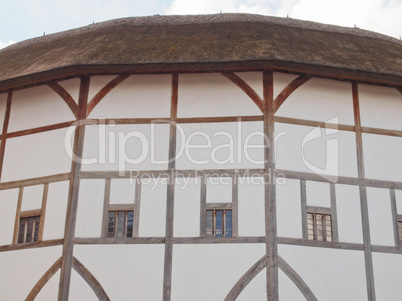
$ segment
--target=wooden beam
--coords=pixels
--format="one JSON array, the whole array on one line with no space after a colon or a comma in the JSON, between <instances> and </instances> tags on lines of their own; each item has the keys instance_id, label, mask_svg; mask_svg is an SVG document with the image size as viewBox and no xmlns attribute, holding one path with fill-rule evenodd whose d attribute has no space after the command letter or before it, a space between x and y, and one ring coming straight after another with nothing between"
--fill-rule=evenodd
<instances>
[{"instance_id":1,"label":"wooden beam","mask_svg":"<svg viewBox=\"0 0 402 301\"><path fill-rule=\"evenodd\" d=\"M78 197L80 182L81 162L73 159L71 169L71 178L70 182L66 220L64 238L62 262L59 289L58 301L68 301L70 285L72 264L73 264L73 252L75 231L78 203ZM87 104L88 95L90 80L88 77L83 77L81 80L79 96L79 103L78 105L79 109L78 120L82 120L86 118ZM74 140L73 151L77 158L82 158L85 130L85 124L80 125L76 125Z\"/></svg>"},{"instance_id":2,"label":"wooden beam","mask_svg":"<svg viewBox=\"0 0 402 301\"><path fill-rule=\"evenodd\" d=\"M253 265L236 283L230 291L224 300L225 301L232 301L237 299L240 294L249 283L265 268L266 264L266 257L265 255Z\"/></svg>"},{"instance_id":3,"label":"wooden beam","mask_svg":"<svg viewBox=\"0 0 402 301\"><path fill-rule=\"evenodd\" d=\"M361 184L359 185L360 197L360 201L362 221L363 237L364 250L365 260L366 278L368 301L376 301L374 279L373 262L372 258L370 230L366 187ZM353 107L355 126L355 130L357 154L358 177L361 181L365 178L362 133L360 114L358 87L357 83L353 82L352 85Z\"/></svg>"},{"instance_id":4,"label":"wooden beam","mask_svg":"<svg viewBox=\"0 0 402 301\"><path fill-rule=\"evenodd\" d=\"M332 214L331 213L332 225L332 237L333 241L337 242L339 241L338 228L338 220L336 194L336 188L334 183L330 183L330 199Z\"/></svg>"},{"instance_id":5,"label":"wooden beam","mask_svg":"<svg viewBox=\"0 0 402 301\"><path fill-rule=\"evenodd\" d=\"M35 299L41 290L46 284L60 268L61 264L61 258L59 258L45 273L39 280L32 289L25 300L26 301L31 301L35 300Z\"/></svg>"},{"instance_id":6,"label":"wooden beam","mask_svg":"<svg viewBox=\"0 0 402 301\"><path fill-rule=\"evenodd\" d=\"M263 116L256 115L254 116L233 116L213 117L208 117L182 118L178 118L177 123L207 123L234 122L238 122L259 121L263 121Z\"/></svg>"},{"instance_id":7,"label":"wooden beam","mask_svg":"<svg viewBox=\"0 0 402 301\"><path fill-rule=\"evenodd\" d=\"M85 238L77 237L73 240L75 244L86 245L97 245L120 244L165 244L165 238L163 237L129 237L115 238L117 237L109 238L106 237L102 238Z\"/></svg>"},{"instance_id":8,"label":"wooden beam","mask_svg":"<svg viewBox=\"0 0 402 301\"><path fill-rule=\"evenodd\" d=\"M166 218L165 239L164 271L163 278L163 301L171 301L171 290L172 268L173 246L174 205L175 176L174 178L176 164L175 160L176 154L176 138L177 132L176 128L177 118L178 92L179 77L178 74L172 74L172 86L171 103L169 145L169 164L168 162L169 178L167 192Z\"/></svg>"},{"instance_id":9,"label":"wooden beam","mask_svg":"<svg viewBox=\"0 0 402 301\"><path fill-rule=\"evenodd\" d=\"M134 212L133 231L133 237L138 237L139 235L139 228L141 201L141 190L142 184L140 179L138 178L136 178L135 188L134 205Z\"/></svg>"},{"instance_id":10,"label":"wooden beam","mask_svg":"<svg viewBox=\"0 0 402 301\"><path fill-rule=\"evenodd\" d=\"M267 300L274 301L278 301L278 264L277 260L278 256L277 243L276 201L276 189L275 166L275 155L274 112L273 85L273 73L270 71L263 71L263 78L264 104L264 133L265 137L264 142L264 170L265 204L265 224L266 246L266 274L267 296Z\"/></svg>"},{"instance_id":11,"label":"wooden beam","mask_svg":"<svg viewBox=\"0 0 402 301\"><path fill-rule=\"evenodd\" d=\"M278 257L278 264L281 269L292 281L298 288L302 294L303 294L307 301L318 301L318 300L308 286L296 271L284 260L279 256Z\"/></svg>"},{"instance_id":12,"label":"wooden beam","mask_svg":"<svg viewBox=\"0 0 402 301\"><path fill-rule=\"evenodd\" d=\"M103 211L102 224L101 237L106 237L107 235L108 222L108 218L110 199L111 184L111 180L110 178L106 178L105 181L104 198Z\"/></svg>"},{"instance_id":13,"label":"wooden beam","mask_svg":"<svg viewBox=\"0 0 402 301\"><path fill-rule=\"evenodd\" d=\"M84 265L80 262L74 257L72 263L73 267L78 273L87 283L91 288L100 301L110 301L110 300L107 294L99 282Z\"/></svg>"},{"instance_id":14,"label":"wooden beam","mask_svg":"<svg viewBox=\"0 0 402 301\"><path fill-rule=\"evenodd\" d=\"M103 87L92 99L88 104L86 115L87 116L89 116L92 111L101 100L113 89L122 82L130 76L128 75L119 75Z\"/></svg>"},{"instance_id":15,"label":"wooden beam","mask_svg":"<svg viewBox=\"0 0 402 301\"><path fill-rule=\"evenodd\" d=\"M12 96L13 92L11 90L8 94L7 99L5 115L3 125L1 140L0 151L0 180L1 182L2 173L4 162L5 149L6 145L6 140L10 115Z\"/></svg>"},{"instance_id":16,"label":"wooden beam","mask_svg":"<svg viewBox=\"0 0 402 301\"><path fill-rule=\"evenodd\" d=\"M22 250L40 248L61 245L63 244L63 239L57 239L53 240L50 240L39 242L24 243L22 244L10 245L0 246L0 252L4 252Z\"/></svg>"},{"instance_id":17,"label":"wooden beam","mask_svg":"<svg viewBox=\"0 0 402 301\"><path fill-rule=\"evenodd\" d=\"M300 184L301 204L301 211L302 217L301 215L302 225L302 236L304 240L308 240L307 218L307 207L306 188L306 181L304 180L300 180Z\"/></svg>"},{"instance_id":18,"label":"wooden beam","mask_svg":"<svg viewBox=\"0 0 402 301\"><path fill-rule=\"evenodd\" d=\"M262 113L263 111L263 101L255 91L254 89L249 86L246 82L233 72L222 72L221 74L227 78L235 84L249 96L257 106L260 110Z\"/></svg>"},{"instance_id":19,"label":"wooden beam","mask_svg":"<svg viewBox=\"0 0 402 301\"><path fill-rule=\"evenodd\" d=\"M2 183L0 183L0 190L14 189L15 188L31 186L49 183L59 182L62 181L66 181L70 179L70 174L68 173L63 173L65 174L60 174L49 176L35 178L23 180L14 181Z\"/></svg>"},{"instance_id":20,"label":"wooden beam","mask_svg":"<svg viewBox=\"0 0 402 301\"><path fill-rule=\"evenodd\" d=\"M390 195L391 207L393 226L394 238L395 246L399 248L401 247L401 242L399 237L398 218L397 209L396 198L395 189L390 189Z\"/></svg>"},{"instance_id":21,"label":"wooden beam","mask_svg":"<svg viewBox=\"0 0 402 301\"><path fill-rule=\"evenodd\" d=\"M349 131L354 132L354 126L341 124L335 124L317 121L307 120L294 118L284 117L275 116L274 118L275 122L282 123L297 125L325 128L334 129L344 131Z\"/></svg>"},{"instance_id":22,"label":"wooden beam","mask_svg":"<svg viewBox=\"0 0 402 301\"><path fill-rule=\"evenodd\" d=\"M290 95L292 93L298 88L306 82L312 78L312 76L308 75L301 75L294 80L286 86L276 98L274 102L274 113L276 113L280 107Z\"/></svg>"},{"instance_id":23,"label":"wooden beam","mask_svg":"<svg viewBox=\"0 0 402 301\"><path fill-rule=\"evenodd\" d=\"M41 209L40 210L40 221L38 237L38 241L42 241L43 239L43 234L45 221L47 204L48 192L49 188L49 184L47 182L45 185L44 183L44 188L43 192Z\"/></svg>"},{"instance_id":24,"label":"wooden beam","mask_svg":"<svg viewBox=\"0 0 402 301\"><path fill-rule=\"evenodd\" d=\"M48 86L52 89L63 99L70 109L75 117L76 119L77 117L78 111L78 107L76 103L72 97L61 85L54 81L48 83Z\"/></svg>"},{"instance_id":25,"label":"wooden beam","mask_svg":"<svg viewBox=\"0 0 402 301\"><path fill-rule=\"evenodd\" d=\"M15 221L14 228L13 244L16 245L18 242L19 227L21 211L23 194L23 187L20 187L19 190L18 199L17 204Z\"/></svg>"},{"instance_id":26,"label":"wooden beam","mask_svg":"<svg viewBox=\"0 0 402 301\"><path fill-rule=\"evenodd\" d=\"M35 134L59 129L64 128L66 128L73 125L75 121L67 121L69 122L65 122L51 125L34 128L30 129L13 132L7 134L7 138L12 138L19 137L27 135Z\"/></svg>"}]
</instances>

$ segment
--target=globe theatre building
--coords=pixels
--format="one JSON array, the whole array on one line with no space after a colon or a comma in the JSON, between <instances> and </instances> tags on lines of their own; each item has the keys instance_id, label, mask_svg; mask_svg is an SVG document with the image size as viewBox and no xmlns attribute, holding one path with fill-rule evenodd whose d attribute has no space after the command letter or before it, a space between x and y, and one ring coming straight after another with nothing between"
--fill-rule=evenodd
<instances>
[{"instance_id":1,"label":"globe theatre building","mask_svg":"<svg viewBox=\"0 0 402 301\"><path fill-rule=\"evenodd\" d=\"M402 257L402 41L358 28L346 28L292 19L243 14L219 14L198 16L160 16L119 19L23 41L0 50L0 300L7 300L293 300L401 300Z\"/></svg>"}]
</instances>

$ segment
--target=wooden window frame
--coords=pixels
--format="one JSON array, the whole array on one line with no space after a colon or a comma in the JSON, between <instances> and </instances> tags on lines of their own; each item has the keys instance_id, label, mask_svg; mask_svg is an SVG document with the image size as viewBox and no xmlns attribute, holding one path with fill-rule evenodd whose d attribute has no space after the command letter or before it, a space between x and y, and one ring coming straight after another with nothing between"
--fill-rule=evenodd
<instances>
[{"instance_id":1,"label":"wooden window frame","mask_svg":"<svg viewBox=\"0 0 402 301\"><path fill-rule=\"evenodd\" d=\"M135 180L136 184L134 199L134 203L124 204L110 204L111 179L107 178L105 181L104 206L103 211L102 229L101 233L101 237L106 238L120 239L127 238L127 217L127 212L133 211L133 225L132 236L128 238L134 237L138 237L139 221L140 202L141 188L141 182L137 179ZM124 237L116 237L117 233L115 224L114 236L109 236L108 228L109 218L109 212L114 212L126 212L125 214ZM115 223L117 222L117 218L115 218Z\"/></svg>"},{"instance_id":2,"label":"wooden window frame","mask_svg":"<svg viewBox=\"0 0 402 301\"><path fill-rule=\"evenodd\" d=\"M327 208L314 207L310 206L307 209L307 232L308 230L307 236L308 240L320 241L327 242L332 242L334 241L333 236L333 223L332 212L330 209L326 210ZM317 229L318 227L317 216L322 216L321 226L322 228L321 235L318 234ZM329 230L331 234L330 239L329 241L327 235L327 231L326 217L330 217L330 228ZM309 220L308 216L311 215L312 217L312 229L309 228ZM318 235L322 237L322 240L318 239ZM314 231L312 232L314 233L310 234L310 230ZM312 239L311 237L312 234Z\"/></svg>"},{"instance_id":3,"label":"wooden window frame","mask_svg":"<svg viewBox=\"0 0 402 301\"><path fill-rule=\"evenodd\" d=\"M43 186L43 191L41 207L40 209L21 211L22 205L24 186L20 187L19 190L15 221L14 228L13 243L14 245L19 244L26 244L41 242L43 239L43 234L45 218L49 185L47 182ZM31 242L26 242L26 228L25 231L23 242L19 242L19 238L20 224L21 219L28 219L34 217L39 217L39 225L37 241L35 241L33 236Z\"/></svg>"},{"instance_id":4,"label":"wooden window frame","mask_svg":"<svg viewBox=\"0 0 402 301\"><path fill-rule=\"evenodd\" d=\"M201 198L200 215L200 237L207 238L212 238L222 239L229 238L238 237L238 185L237 174L232 175L232 202L224 203L207 203L206 198L207 180L208 178L206 174L203 174L201 181L201 193L200 200ZM213 211L222 210L226 211L231 209L232 217L232 236L224 236L224 235L216 237L214 231L214 226L213 229L213 235L211 236L207 235L206 231L207 229L207 211L211 210L215 210Z\"/></svg>"}]
</instances>

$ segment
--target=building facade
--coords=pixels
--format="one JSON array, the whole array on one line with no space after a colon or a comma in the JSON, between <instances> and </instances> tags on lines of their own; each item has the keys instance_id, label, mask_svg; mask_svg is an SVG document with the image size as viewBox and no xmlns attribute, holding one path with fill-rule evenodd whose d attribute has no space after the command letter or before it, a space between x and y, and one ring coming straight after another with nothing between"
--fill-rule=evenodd
<instances>
[{"instance_id":1,"label":"building facade","mask_svg":"<svg viewBox=\"0 0 402 301\"><path fill-rule=\"evenodd\" d=\"M289 19L239 14L222 14L206 16L160 16L114 20L22 42L0 50L0 203L0 300L360 300L399 300L402 293L399 274L402 268L402 44L398 40L370 32Z\"/></svg>"}]
</instances>

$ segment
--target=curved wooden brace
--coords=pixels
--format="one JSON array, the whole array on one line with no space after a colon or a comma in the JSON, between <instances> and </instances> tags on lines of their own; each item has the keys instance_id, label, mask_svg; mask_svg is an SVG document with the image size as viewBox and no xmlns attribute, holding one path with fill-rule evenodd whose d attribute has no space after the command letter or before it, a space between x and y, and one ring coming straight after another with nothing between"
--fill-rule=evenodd
<instances>
[{"instance_id":1,"label":"curved wooden brace","mask_svg":"<svg viewBox=\"0 0 402 301\"><path fill-rule=\"evenodd\" d=\"M253 265L236 283L228 294L224 300L229 301L236 300L237 298L244 289L258 274L260 272L265 268L266 264L266 257L265 255Z\"/></svg>"},{"instance_id":2,"label":"curved wooden brace","mask_svg":"<svg viewBox=\"0 0 402 301\"><path fill-rule=\"evenodd\" d=\"M247 285L266 267L266 256L264 255L261 259L256 262L235 284L224 300L227 301L232 301L237 299L237 298ZM306 283L303 280L297 273L297 272L290 267L285 260L278 256L278 265L281 270L287 275L298 288L302 294L303 294L307 301L317 301L317 299Z\"/></svg>"},{"instance_id":3,"label":"curved wooden brace","mask_svg":"<svg viewBox=\"0 0 402 301\"><path fill-rule=\"evenodd\" d=\"M234 83L248 95L258 107L261 111L262 113L263 111L263 101L255 91L255 90L250 87L246 82L234 73L232 72L222 72L221 74L227 78Z\"/></svg>"},{"instance_id":4,"label":"curved wooden brace","mask_svg":"<svg viewBox=\"0 0 402 301\"><path fill-rule=\"evenodd\" d=\"M92 99L89 103L88 103L86 116L90 116L89 115L95 107L109 92L122 82L130 76L128 75L119 75L103 87Z\"/></svg>"},{"instance_id":5,"label":"curved wooden brace","mask_svg":"<svg viewBox=\"0 0 402 301\"><path fill-rule=\"evenodd\" d=\"M66 103L69 107L76 118L77 118L78 111L78 107L76 103L72 97L61 85L56 82L52 82L48 83L48 86L56 92Z\"/></svg>"},{"instance_id":6,"label":"curved wooden brace","mask_svg":"<svg viewBox=\"0 0 402 301\"><path fill-rule=\"evenodd\" d=\"M97 280L85 266L74 257L73 258L72 266L81 276L88 284L92 289L98 298L99 300L104 301L110 301L110 300L106 293L99 282Z\"/></svg>"},{"instance_id":7,"label":"curved wooden brace","mask_svg":"<svg viewBox=\"0 0 402 301\"><path fill-rule=\"evenodd\" d=\"M284 102L289 96L289 95L306 82L312 78L311 76L307 75L301 75L294 80L286 86L276 98L274 102L274 113L278 112L277 111Z\"/></svg>"},{"instance_id":8,"label":"curved wooden brace","mask_svg":"<svg viewBox=\"0 0 402 301\"><path fill-rule=\"evenodd\" d=\"M317 301L317 299L311 290L308 286L296 271L284 260L279 256L278 257L278 263L279 267L293 282L298 288L302 294L303 294L307 301Z\"/></svg>"},{"instance_id":9,"label":"curved wooden brace","mask_svg":"<svg viewBox=\"0 0 402 301\"><path fill-rule=\"evenodd\" d=\"M25 301L31 301L35 299L41 290L51 278L57 271L59 268L60 270L61 262L61 256L46 272L39 280L35 285L26 298Z\"/></svg>"}]
</instances>

